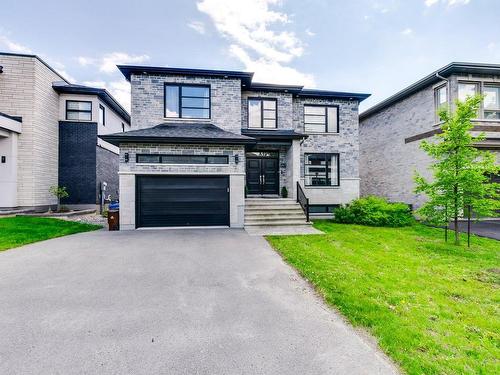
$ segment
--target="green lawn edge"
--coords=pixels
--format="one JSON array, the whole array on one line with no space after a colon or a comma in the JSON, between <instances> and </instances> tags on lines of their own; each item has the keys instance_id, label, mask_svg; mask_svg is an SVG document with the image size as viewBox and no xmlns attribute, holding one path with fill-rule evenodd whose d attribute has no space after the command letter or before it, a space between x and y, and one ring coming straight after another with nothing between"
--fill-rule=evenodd
<instances>
[{"instance_id":1,"label":"green lawn edge","mask_svg":"<svg viewBox=\"0 0 500 375\"><path fill-rule=\"evenodd\" d=\"M325 235L287 236L266 236L267 240L286 262L293 266L322 295L326 302L337 310L355 327L362 327L374 336L382 349L408 374L499 374L500 343L499 296L500 276L497 272L500 267L499 257L500 241L473 236L471 248L445 243L442 230L418 224L404 228L385 228L343 224L335 224L330 221L317 221L313 225ZM463 244L467 238L462 234Z\"/></svg>"},{"instance_id":2,"label":"green lawn edge","mask_svg":"<svg viewBox=\"0 0 500 375\"><path fill-rule=\"evenodd\" d=\"M73 234L97 230L103 227L98 225L68 221L52 218L46 218L23 216L16 216L14 217L8 217L0 218L0 252L16 248L25 245L41 241Z\"/></svg>"}]
</instances>

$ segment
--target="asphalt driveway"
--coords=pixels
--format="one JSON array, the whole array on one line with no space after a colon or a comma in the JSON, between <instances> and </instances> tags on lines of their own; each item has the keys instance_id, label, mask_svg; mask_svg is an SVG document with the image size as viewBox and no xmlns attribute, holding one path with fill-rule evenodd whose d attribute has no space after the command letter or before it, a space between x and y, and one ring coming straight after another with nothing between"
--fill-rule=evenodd
<instances>
[{"instance_id":1,"label":"asphalt driveway","mask_svg":"<svg viewBox=\"0 0 500 375\"><path fill-rule=\"evenodd\" d=\"M396 369L370 340L343 322L339 316L324 305L311 289L268 245L263 238L248 235L242 230L164 230L159 231L106 232L102 231L79 234L38 243L0 253L0 374L350 374L395 374Z\"/></svg>"},{"instance_id":2,"label":"asphalt driveway","mask_svg":"<svg viewBox=\"0 0 500 375\"><path fill-rule=\"evenodd\" d=\"M477 222L471 222L471 233L484 237L487 237L495 239L500 240L500 220L485 220ZM459 221L459 230L462 232L467 233L467 221ZM449 228L454 228L453 223L451 223Z\"/></svg>"}]
</instances>

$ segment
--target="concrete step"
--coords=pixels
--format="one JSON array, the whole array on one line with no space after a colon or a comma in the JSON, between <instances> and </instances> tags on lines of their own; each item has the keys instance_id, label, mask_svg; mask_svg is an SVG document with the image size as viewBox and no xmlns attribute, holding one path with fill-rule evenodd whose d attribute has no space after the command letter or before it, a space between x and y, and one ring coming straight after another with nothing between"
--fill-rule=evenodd
<instances>
[{"instance_id":1,"label":"concrete step","mask_svg":"<svg viewBox=\"0 0 500 375\"><path fill-rule=\"evenodd\" d=\"M283 221L269 223L259 222L245 222L245 227L275 227L294 226L300 226L309 227L313 224L304 221L294 220L281 220Z\"/></svg>"},{"instance_id":2,"label":"concrete step","mask_svg":"<svg viewBox=\"0 0 500 375\"><path fill-rule=\"evenodd\" d=\"M254 214L245 214L245 219L246 221L256 219L269 219L273 220L278 219L294 219L306 221L306 216L302 213L286 214L288 215L278 214L271 214L267 213L267 214L256 213Z\"/></svg>"},{"instance_id":3,"label":"concrete step","mask_svg":"<svg viewBox=\"0 0 500 375\"><path fill-rule=\"evenodd\" d=\"M282 205L286 206L291 205L296 205L297 203L295 200L291 199L246 199L244 203L248 206L267 206Z\"/></svg>"},{"instance_id":4,"label":"concrete step","mask_svg":"<svg viewBox=\"0 0 500 375\"><path fill-rule=\"evenodd\" d=\"M303 212L302 208L299 206L293 206L289 205L291 206L268 206L250 207L246 206L245 208L245 212L252 213L278 213L283 214L296 213Z\"/></svg>"},{"instance_id":5,"label":"concrete step","mask_svg":"<svg viewBox=\"0 0 500 375\"><path fill-rule=\"evenodd\" d=\"M305 217L301 218L288 218L279 217L275 218L246 218L245 221L245 225L251 224L266 225L288 225L303 224L307 224Z\"/></svg>"}]
</instances>

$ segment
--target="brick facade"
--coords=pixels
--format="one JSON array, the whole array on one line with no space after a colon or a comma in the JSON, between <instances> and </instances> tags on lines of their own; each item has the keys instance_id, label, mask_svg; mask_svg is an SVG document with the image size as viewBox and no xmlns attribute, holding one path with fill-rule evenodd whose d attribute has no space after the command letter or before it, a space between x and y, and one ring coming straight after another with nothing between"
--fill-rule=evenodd
<instances>
[{"instance_id":1,"label":"brick facade","mask_svg":"<svg viewBox=\"0 0 500 375\"><path fill-rule=\"evenodd\" d=\"M441 81L427 86L400 100L376 112L362 118L360 128L360 161L361 195L376 195L383 196L392 201L401 201L418 207L424 203L427 197L415 194L414 174L416 170L425 177L429 179L432 175L429 169L432 160L420 147L422 140L418 140L406 143L407 138L438 129L439 125L437 119L434 98L434 90L447 82ZM458 81L477 83L481 85L487 82L495 82L500 83L500 77L468 74L458 75L449 76L449 104L454 109L454 102L458 97ZM475 124L480 125L500 126L498 121L479 120ZM499 139L498 132L486 132L486 137Z\"/></svg>"}]
</instances>

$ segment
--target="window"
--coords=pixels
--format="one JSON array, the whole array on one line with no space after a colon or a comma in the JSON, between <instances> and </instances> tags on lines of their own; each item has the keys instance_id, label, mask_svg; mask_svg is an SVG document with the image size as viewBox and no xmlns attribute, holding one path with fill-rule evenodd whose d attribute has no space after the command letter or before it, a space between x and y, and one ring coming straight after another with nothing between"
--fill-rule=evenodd
<instances>
[{"instance_id":1,"label":"window","mask_svg":"<svg viewBox=\"0 0 500 375\"><path fill-rule=\"evenodd\" d=\"M311 153L309 154L305 154L305 186L339 186L339 154L325 153Z\"/></svg>"},{"instance_id":2,"label":"window","mask_svg":"<svg viewBox=\"0 0 500 375\"><path fill-rule=\"evenodd\" d=\"M125 132L125 126L123 122L121 124L122 132Z\"/></svg>"},{"instance_id":3,"label":"window","mask_svg":"<svg viewBox=\"0 0 500 375\"><path fill-rule=\"evenodd\" d=\"M88 101L78 101L66 100L66 120L85 121L92 121L92 102Z\"/></svg>"},{"instance_id":4,"label":"window","mask_svg":"<svg viewBox=\"0 0 500 375\"><path fill-rule=\"evenodd\" d=\"M447 84L442 86L435 89L435 97L436 109L438 110L442 108L443 107L448 105L448 95Z\"/></svg>"},{"instance_id":5,"label":"window","mask_svg":"<svg viewBox=\"0 0 500 375\"><path fill-rule=\"evenodd\" d=\"M229 164L229 157L226 155L177 155L179 154L171 155L156 155L139 154L137 157L137 163L149 163L172 164Z\"/></svg>"},{"instance_id":6,"label":"window","mask_svg":"<svg viewBox=\"0 0 500 375\"><path fill-rule=\"evenodd\" d=\"M458 99L461 101L465 101L467 97L475 96L478 91L478 85L475 83L459 83L458 86Z\"/></svg>"},{"instance_id":7,"label":"window","mask_svg":"<svg viewBox=\"0 0 500 375\"><path fill-rule=\"evenodd\" d=\"M338 110L338 106L328 106L308 105L304 105L304 125L306 133L323 133L327 132L332 133L339 133L338 120L339 114Z\"/></svg>"},{"instance_id":8,"label":"window","mask_svg":"<svg viewBox=\"0 0 500 375\"><path fill-rule=\"evenodd\" d=\"M277 99L256 99L248 98L248 128L277 128Z\"/></svg>"},{"instance_id":9,"label":"window","mask_svg":"<svg viewBox=\"0 0 500 375\"><path fill-rule=\"evenodd\" d=\"M334 210L340 206L337 204L313 205L315 204L309 206L309 212L312 214L328 214L333 213Z\"/></svg>"},{"instance_id":10,"label":"window","mask_svg":"<svg viewBox=\"0 0 500 375\"><path fill-rule=\"evenodd\" d=\"M99 123L105 126L105 107L100 104L99 105Z\"/></svg>"},{"instance_id":11,"label":"window","mask_svg":"<svg viewBox=\"0 0 500 375\"><path fill-rule=\"evenodd\" d=\"M487 85L489 86L484 86L484 93L485 97L484 100L484 119L500 119L500 86L491 86Z\"/></svg>"},{"instance_id":12,"label":"window","mask_svg":"<svg viewBox=\"0 0 500 375\"><path fill-rule=\"evenodd\" d=\"M210 118L210 86L192 85L185 85L165 84L165 117L172 118L185 118L208 119Z\"/></svg>"}]
</instances>

